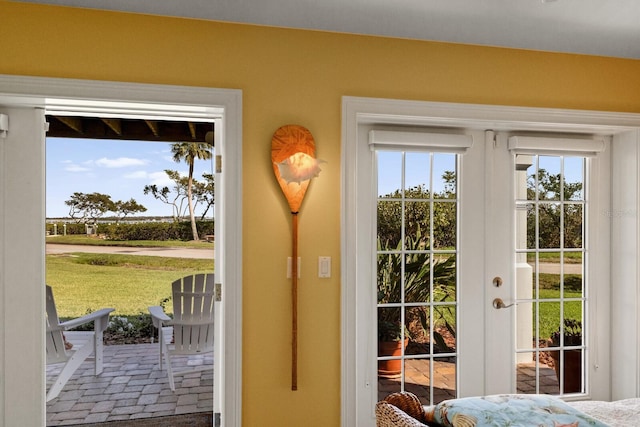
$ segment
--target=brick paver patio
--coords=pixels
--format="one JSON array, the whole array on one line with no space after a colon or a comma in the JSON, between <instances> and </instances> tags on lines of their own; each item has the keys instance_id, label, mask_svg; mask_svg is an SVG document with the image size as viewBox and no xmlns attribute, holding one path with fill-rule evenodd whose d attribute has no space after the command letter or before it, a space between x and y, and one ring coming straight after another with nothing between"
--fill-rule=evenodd
<instances>
[{"instance_id":1,"label":"brick paver patio","mask_svg":"<svg viewBox=\"0 0 640 427\"><path fill-rule=\"evenodd\" d=\"M86 361L76 372L63 389L59 396L47 403L47 426L57 426L143 418L198 412L211 412L213 408L213 370L183 374L176 377L176 389L173 393L169 387L166 370L159 371L159 344L138 344L104 346L104 372L98 377L94 376L93 361ZM213 365L212 354L201 356L179 357L172 358L174 368L205 364ZM55 371L61 369L61 365L47 367L47 379L50 380Z\"/></svg>"},{"instance_id":2,"label":"brick paver patio","mask_svg":"<svg viewBox=\"0 0 640 427\"><path fill-rule=\"evenodd\" d=\"M166 370L159 371L159 349L157 344L140 344L135 345L116 345L104 347L104 372L98 377L94 376L92 361L86 361L66 385L58 397L47 403L47 426L57 426L154 417L197 412L211 412L213 408L213 370L176 375L176 392L170 391ZM405 368L405 390L410 391L420 397L424 404L429 404L429 360L423 359L407 360ZM434 364L434 403L456 397L455 382L455 363L441 361ZM535 393L535 365L531 363L518 365L517 388L518 393ZM558 394L558 383L554 370L541 365L540 372L540 393ZM400 379L378 377L378 392L380 400L389 394L400 390ZM174 367L203 364L213 364L212 355L173 358ZM47 368L48 379L59 369L60 365Z\"/></svg>"},{"instance_id":3,"label":"brick paver patio","mask_svg":"<svg viewBox=\"0 0 640 427\"><path fill-rule=\"evenodd\" d=\"M425 405L431 404L430 397L430 361L426 359L408 359L405 365L405 390L417 395ZM456 379L455 364L444 361L439 361L434 363L433 402L435 403L456 397ZM519 363L517 371L517 393L524 393L531 394L536 393L535 384L535 363ZM539 369L540 383L539 394L558 394L560 390L554 369L541 364ZM395 377L378 377L378 400L381 400L390 393L400 391L400 376Z\"/></svg>"}]
</instances>

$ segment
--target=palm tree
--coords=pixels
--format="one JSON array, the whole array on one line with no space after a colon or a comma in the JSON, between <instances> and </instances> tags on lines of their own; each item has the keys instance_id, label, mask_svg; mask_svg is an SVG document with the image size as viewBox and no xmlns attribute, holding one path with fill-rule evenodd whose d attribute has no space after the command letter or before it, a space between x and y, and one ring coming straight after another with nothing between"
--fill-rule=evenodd
<instances>
[{"instance_id":1,"label":"palm tree","mask_svg":"<svg viewBox=\"0 0 640 427\"><path fill-rule=\"evenodd\" d=\"M193 236L194 241L199 239L195 218L192 193L194 165L196 159L208 160L212 158L211 145L205 142L181 142L172 144L171 149L173 156L173 160L179 163L183 160L188 164L189 168L188 175L187 196Z\"/></svg>"}]
</instances>

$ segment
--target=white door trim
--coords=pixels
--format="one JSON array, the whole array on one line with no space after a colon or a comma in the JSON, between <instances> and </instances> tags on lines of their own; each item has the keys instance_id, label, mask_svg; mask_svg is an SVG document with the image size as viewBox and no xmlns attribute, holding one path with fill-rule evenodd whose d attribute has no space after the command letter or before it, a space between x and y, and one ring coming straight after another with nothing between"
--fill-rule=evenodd
<instances>
[{"instance_id":1,"label":"white door trim","mask_svg":"<svg viewBox=\"0 0 640 427\"><path fill-rule=\"evenodd\" d=\"M241 90L141 84L0 75L0 106L46 108L61 104L69 107L95 109L114 106L121 108L129 106L138 111L161 113L165 111L175 117L177 111L185 117L218 117L221 121L224 134L221 146L215 149L224 157L224 168L222 174L222 196L225 202L222 208L225 238L223 242L217 242L219 249L223 252L222 279L216 275L216 280L223 282L224 349L222 378L224 391L222 401L223 426L241 426L242 346L242 200L242 94ZM43 384L26 384L23 392L25 402L29 402L31 409L45 411ZM38 308L44 306L44 301L35 301L26 316L39 316L44 325L44 311ZM44 258L44 232L40 239L19 244L29 244L40 248ZM4 424L31 426L27 420L15 420L3 419ZM5 354L0 355L0 364L4 364L11 351L10 347L4 346ZM7 396L4 380L0 385L0 396ZM8 278L0 276L0 284L5 287L9 283ZM18 243L1 241L5 248ZM1 371L7 372L11 367L3 365ZM44 355L44 336L40 349Z\"/></svg>"},{"instance_id":2,"label":"white door trim","mask_svg":"<svg viewBox=\"0 0 640 427\"><path fill-rule=\"evenodd\" d=\"M358 209L367 208L358 206L358 188L360 180L365 179L359 159L359 144L366 140L359 132L359 126L375 124L392 126L399 125L445 127L458 127L499 131L517 130L568 133L588 133L596 135L613 135L630 131L637 133L640 128L640 114L574 110L444 103L351 97L343 97L342 106L341 259L342 270L341 275L341 331L342 335L341 374L341 425L345 427L370 425L372 413L368 397L363 401L362 390L372 385L358 371L359 351L369 345L357 332L358 303L357 283L364 277L372 275L370 271L359 271L358 257L363 255L357 250L361 244L358 240ZM633 278L628 278L626 283L638 290L640 280L638 274ZM610 361L614 366L617 360L614 355ZM625 238L638 240L636 235ZM638 186L629 189L638 192ZM636 317L635 311L627 314ZM363 419L363 414L367 414L368 419ZM638 346L637 338L633 345Z\"/></svg>"}]
</instances>

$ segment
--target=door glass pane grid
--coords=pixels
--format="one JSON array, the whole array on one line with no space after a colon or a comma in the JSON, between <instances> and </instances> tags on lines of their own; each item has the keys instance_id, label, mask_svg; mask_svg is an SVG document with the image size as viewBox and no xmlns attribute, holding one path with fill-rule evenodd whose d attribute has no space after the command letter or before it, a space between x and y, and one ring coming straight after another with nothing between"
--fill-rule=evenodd
<instances>
[{"instance_id":1,"label":"door glass pane grid","mask_svg":"<svg viewBox=\"0 0 640 427\"><path fill-rule=\"evenodd\" d=\"M456 349L457 303L457 217L458 213L457 186L457 156L453 154L422 152L397 152L380 150L376 152L378 176L377 224L378 364L378 393L380 400L391 392L406 390L415 393L425 405L456 397L457 354Z\"/></svg>"},{"instance_id":2,"label":"door glass pane grid","mask_svg":"<svg viewBox=\"0 0 640 427\"><path fill-rule=\"evenodd\" d=\"M584 393L586 381L584 366L586 347L582 338L587 300L585 274L586 249L585 244L586 216L586 158L551 156L516 156L516 235L517 369L517 391L523 393L565 394L572 393Z\"/></svg>"}]
</instances>

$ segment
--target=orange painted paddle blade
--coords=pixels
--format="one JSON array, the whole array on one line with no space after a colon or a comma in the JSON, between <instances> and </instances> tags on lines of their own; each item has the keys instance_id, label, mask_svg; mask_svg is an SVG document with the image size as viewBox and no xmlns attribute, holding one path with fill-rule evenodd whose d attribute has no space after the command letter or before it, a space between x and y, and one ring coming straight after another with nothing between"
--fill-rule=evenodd
<instances>
[{"instance_id":1,"label":"orange painted paddle blade","mask_svg":"<svg viewBox=\"0 0 640 427\"><path fill-rule=\"evenodd\" d=\"M310 181L309 179L299 182L287 182L281 175L278 165L297 153L303 153L315 158L315 143L310 131L303 127L298 125L285 125L276 130L272 139L272 147L271 156L275 176L286 198L292 213L298 213Z\"/></svg>"}]
</instances>

